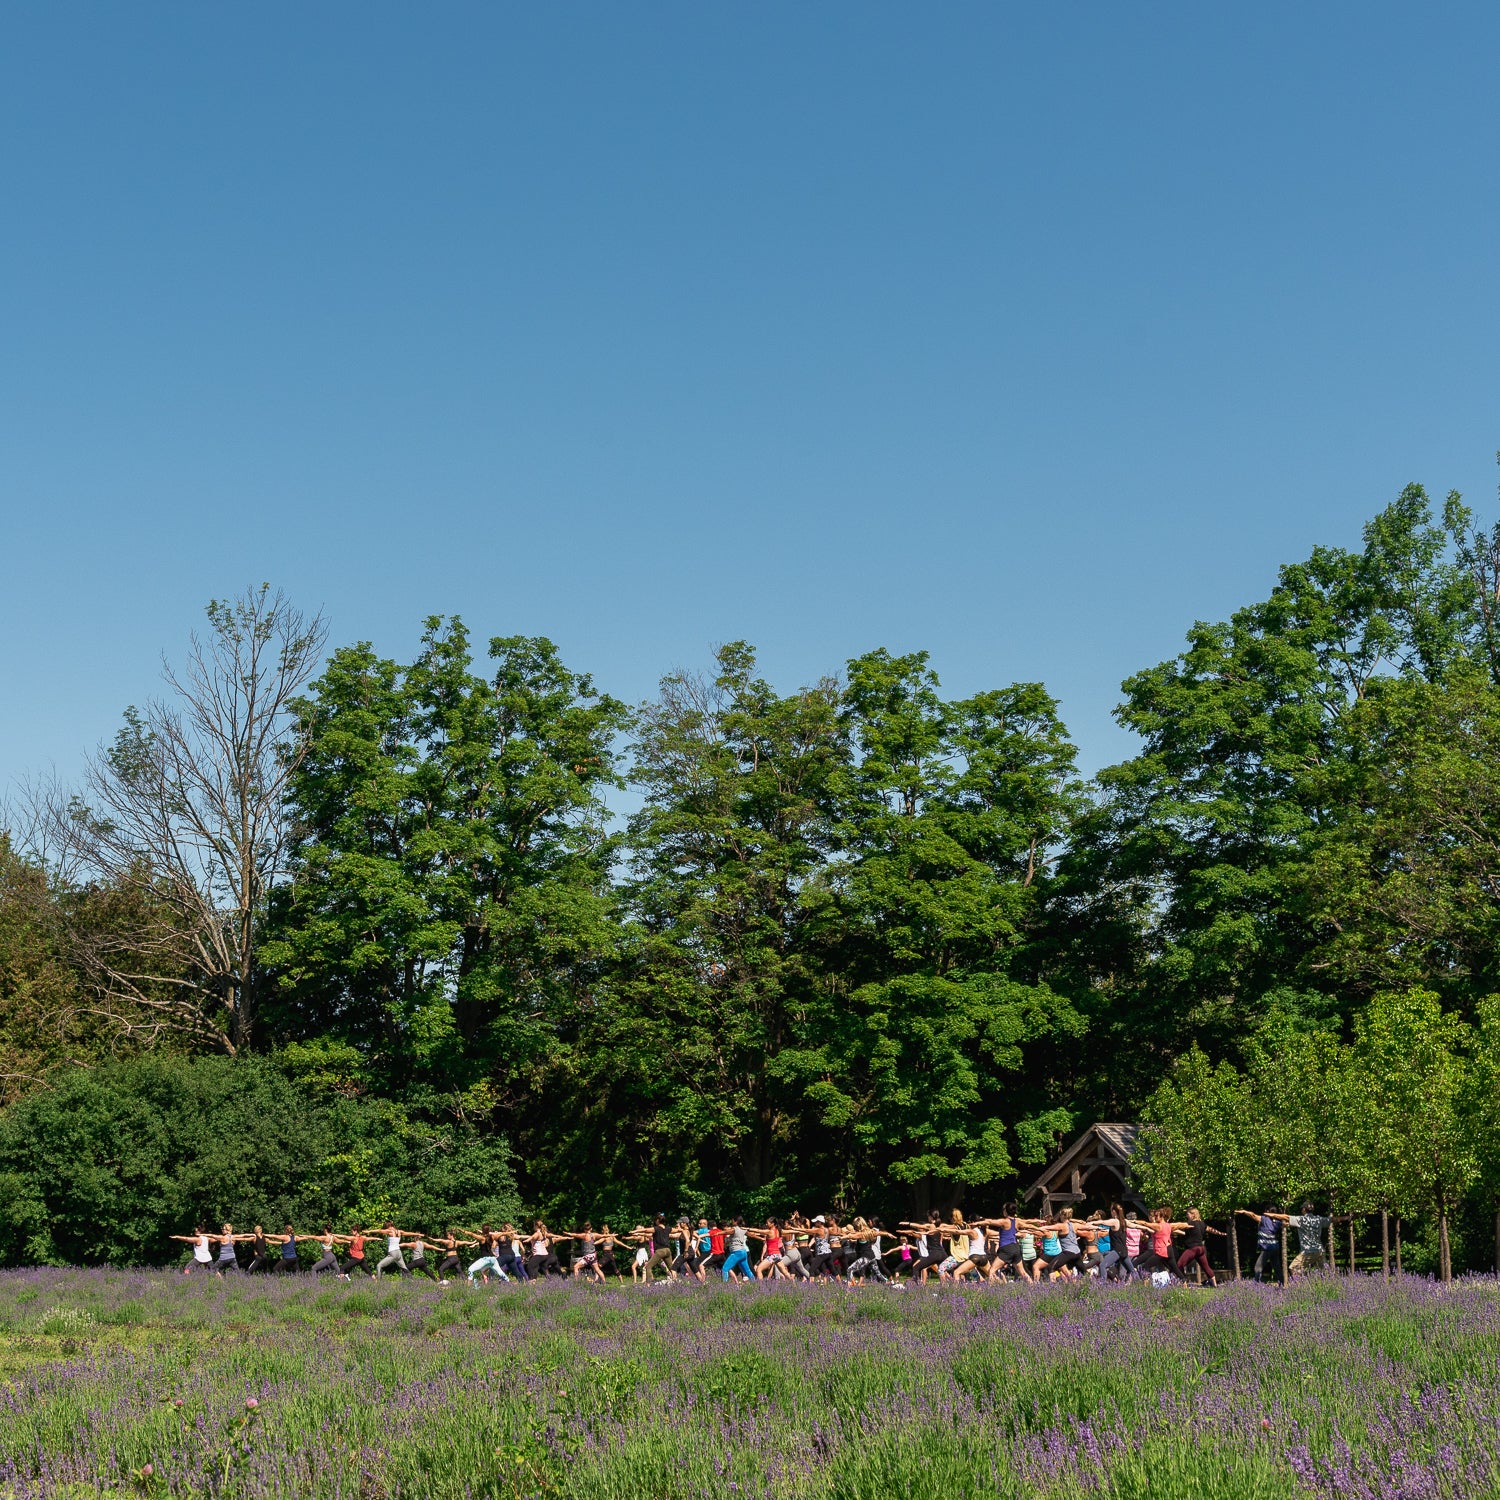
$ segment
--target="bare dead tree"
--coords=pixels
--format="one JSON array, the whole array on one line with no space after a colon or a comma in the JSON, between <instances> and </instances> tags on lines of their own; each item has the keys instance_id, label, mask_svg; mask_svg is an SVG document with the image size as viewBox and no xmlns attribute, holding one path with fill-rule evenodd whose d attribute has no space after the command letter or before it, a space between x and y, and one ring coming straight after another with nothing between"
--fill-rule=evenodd
<instances>
[{"instance_id":1,"label":"bare dead tree","mask_svg":"<svg viewBox=\"0 0 1500 1500\"><path fill-rule=\"evenodd\" d=\"M186 661L179 669L163 662L170 697L127 712L121 733L89 763L82 794L69 799L52 820L53 847L68 842L71 863L120 902L119 922L92 920L78 935L77 962L90 979L100 1007L112 1022L143 1042L168 1033L233 1054L247 1046L255 1022L257 941L267 894L283 874L287 840L286 787L302 753L291 732L290 705L319 663L328 628L321 615L309 618L264 584L233 599L209 602L207 636L192 636Z\"/></svg>"}]
</instances>

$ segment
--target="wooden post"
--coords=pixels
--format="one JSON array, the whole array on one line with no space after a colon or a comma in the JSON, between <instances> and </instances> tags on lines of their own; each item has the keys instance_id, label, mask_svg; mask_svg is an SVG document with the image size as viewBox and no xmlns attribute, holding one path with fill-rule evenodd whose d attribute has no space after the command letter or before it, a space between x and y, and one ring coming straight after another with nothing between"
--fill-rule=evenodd
<instances>
[{"instance_id":1,"label":"wooden post","mask_svg":"<svg viewBox=\"0 0 1500 1500\"><path fill-rule=\"evenodd\" d=\"M1337 1269L1336 1256L1336 1247L1335 1226L1332 1211L1332 1204L1330 1204L1330 1213L1327 1231L1327 1241L1328 1267L1331 1273L1336 1273Z\"/></svg>"},{"instance_id":2,"label":"wooden post","mask_svg":"<svg viewBox=\"0 0 1500 1500\"><path fill-rule=\"evenodd\" d=\"M1398 1275L1402 1274L1402 1247L1401 1220L1398 1215L1395 1219L1395 1270Z\"/></svg>"},{"instance_id":3,"label":"wooden post","mask_svg":"<svg viewBox=\"0 0 1500 1500\"><path fill-rule=\"evenodd\" d=\"M1237 1220L1235 1214L1231 1211L1228 1223L1231 1275L1234 1281L1241 1279L1241 1267L1238 1243ZM1500 1215L1497 1215L1497 1247L1500 1247Z\"/></svg>"},{"instance_id":4,"label":"wooden post","mask_svg":"<svg viewBox=\"0 0 1500 1500\"><path fill-rule=\"evenodd\" d=\"M1445 1200L1439 1203L1439 1253L1440 1263L1439 1274L1441 1282L1451 1281L1451 1262L1447 1208Z\"/></svg>"},{"instance_id":5,"label":"wooden post","mask_svg":"<svg viewBox=\"0 0 1500 1500\"><path fill-rule=\"evenodd\" d=\"M1285 1289L1289 1284L1288 1237L1288 1227L1284 1220L1280 1225L1280 1285Z\"/></svg>"},{"instance_id":6,"label":"wooden post","mask_svg":"<svg viewBox=\"0 0 1500 1500\"><path fill-rule=\"evenodd\" d=\"M1347 1240L1348 1256L1348 1274L1353 1275L1355 1271L1355 1241L1356 1237L1354 1216L1351 1212L1348 1222Z\"/></svg>"},{"instance_id":7,"label":"wooden post","mask_svg":"<svg viewBox=\"0 0 1500 1500\"><path fill-rule=\"evenodd\" d=\"M1391 1275L1390 1252L1389 1217L1387 1207L1382 1203L1381 1214L1381 1238L1382 1272L1383 1279L1388 1281Z\"/></svg>"}]
</instances>

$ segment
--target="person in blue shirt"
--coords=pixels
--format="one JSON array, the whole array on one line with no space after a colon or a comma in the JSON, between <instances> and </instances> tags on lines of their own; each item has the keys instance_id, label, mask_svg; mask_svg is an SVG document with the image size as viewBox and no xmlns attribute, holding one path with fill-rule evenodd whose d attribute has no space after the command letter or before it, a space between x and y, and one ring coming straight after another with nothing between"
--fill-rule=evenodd
<instances>
[{"instance_id":1,"label":"person in blue shirt","mask_svg":"<svg viewBox=\"0 0 1500 1500\"><path fill-rule=\"evenodd\" d=\"M1281 1273L1280 1233L1275 1205L1267 1203L1258 1214L1254 1210L1238 1209L1237 1214L1257 1220L1257 1256L1253 1270L1254 1279L1261 1282L1279 1281Z\"/></svg>"}]
</instances>

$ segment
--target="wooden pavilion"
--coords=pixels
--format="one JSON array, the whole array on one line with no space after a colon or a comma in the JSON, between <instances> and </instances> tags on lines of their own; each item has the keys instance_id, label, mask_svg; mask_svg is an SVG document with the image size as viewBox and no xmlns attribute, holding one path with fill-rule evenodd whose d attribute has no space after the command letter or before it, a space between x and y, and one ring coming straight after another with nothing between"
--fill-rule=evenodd
<instances>
[{"instance_id":1,"label":"wooden pavilion","mask_svg":"<svg viewBox=\"0 0 1500 1500\"><path fill-rule=\"evenodd\" d=\"M1128 1166L1139 1134L1135 1124L1103 1122L1092 1125L1056 1157L1025 1193L1026 1204L1038 1203L1040 1214L1049 1219L1059 1208L1093 1202L1101 1206L1115 1200L1143 1214L1146 1206L1130 1184Z\"/></svg>"}]
</instances>

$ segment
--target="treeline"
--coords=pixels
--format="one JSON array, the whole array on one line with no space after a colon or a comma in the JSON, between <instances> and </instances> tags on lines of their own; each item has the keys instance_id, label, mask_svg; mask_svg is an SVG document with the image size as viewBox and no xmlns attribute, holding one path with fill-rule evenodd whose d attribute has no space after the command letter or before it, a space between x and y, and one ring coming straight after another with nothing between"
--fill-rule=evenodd
<instances>
[{"instance_id":1,"label":"treeline","mask_svg":"<svg viewBox=\"0 0 1500 1500\"><path fill-rule=\"evenodd\" d=\"M1436 515L1415 486L1369 523L1359 550L1319 549L1226 623L1193 626L1183 653L1126 681L1118 718L1140 737L1140 753L1085 783L1054 699L1037 683L949 698L926 654L867 653L820 682L786 693L762 679L748 644L720 648L705 674L671 673L650 702L631 708L602 692L542 638L498 637L477 648L457 618L430 618L414 660L396 663L362 643L325 653L324 627L265 590L219 604L164 701L134 712L81 787L18 807L0 864L0 1067L18 1111L105 1057L258 1060L318 1109L331 1100L388 1107L443 1160L461 1138L507 1153L521 1200L554 1216L627 1217L658 1206L756 1211L808 1197L907 1210L998 1194L1089 1118L1135 1118L1186 1055L1244 1070L1278 1038L1351 1048L1378 998L1423 993L1438 1026L1477 1024L1497 983L1496 879L1500 877L1500 529L1485 533L1456 495ZM398 1187L346 1181L324 1174L366 1217L400 1206ZM25 1180L24 1150L7 1136L0 1167ZM1252 1119L1281 1107L1252 1090L1241 1103ZM628 787L633 815L612 821L607 799Z\"/></svg>"}]
</instances>

